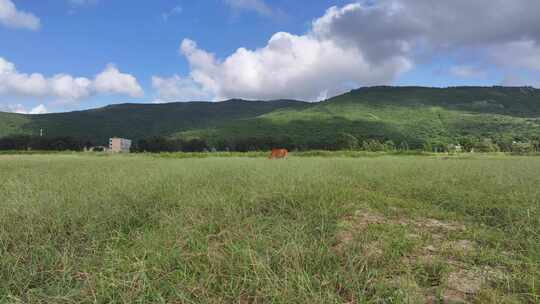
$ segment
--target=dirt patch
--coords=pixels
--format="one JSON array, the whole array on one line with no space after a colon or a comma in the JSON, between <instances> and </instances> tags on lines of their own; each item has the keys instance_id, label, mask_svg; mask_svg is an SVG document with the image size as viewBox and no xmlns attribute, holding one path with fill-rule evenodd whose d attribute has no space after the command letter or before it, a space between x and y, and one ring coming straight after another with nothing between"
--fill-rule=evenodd
<instances>
[{"instance_id":1,"label":"dirt patch","mask_svg":"<svg viewBox=\"0 0 540 304\"><path fill-rule=\"evenodd\" d=\"M367 228L367 226L374 224L383 224L387 222L389 220L385 217L377 213L362 211L356 211L354 215L350 220L354 221L353 226L360 229Z\"/></svg>"},{"instance_id":2,"label":"dirt patch","mask_svg":"<svg viewBox=\"0 0 540 304\"><path fill-rule=\"evenodd\" d=\"M350 243L354 240L354 236L362 231L366 229L371 225L384 224L387 219L381 215L374 213L361 211L357 211L353 216L349 216L344 219L339 225L341 229L339 231L336 236L336 243L333 248L335 252L341 254ZM379 249L375 251L381 251Z\"/></svg>"},{"instance_id":3,"label":"dirt patch","mask_svg":"<svg viewBox=\"0 0 540 304\"><path fill-rule=\"evenodd\" d=\"M467 295L457 291L451 290L444 290L441 294L436 296L434 295L429 295L425 296L423 303L436 304L444 303L445 304L454 304L471 303L468 301L468 297Z\"/></svg>"},{"instance_id":4,"label":"dirt patch","mask_svg":"<svg viewBox=\"0 0 540 304\"><path fill-rule=\"evenodd\" d=\"M473 242L469 240L458 240L460 241L452 242L452 244L450 246L456 251L463 253L469 253L473 251L476 247L476 244Z\"/></svg>"},{"instance_id":5,"label":"dirt patch","mask_svg":"<svg viewBox=\"0 0 540 304\"><path fill-rule=\"evenodd\" d=\"M405 276L397 276L393 278L389 279L387 285L393 288L399 289L405 291L407 303L426 303L426 298L421 287L417 283L413 277L408 276L404 275Z\"/></svg>"},{"instance_id":6,"label":"dirt patch","mask_svg":"<svg viewBox=\"0 0 540 304\"><path fill-rule=\"evenodd\" d=\"M353 216L348 216L339 223L340 229L336 237L337 242L337 246L342 247L350 242L354 239L354 235L359 233L371 226L376 225L395 225L411 227L414 232L408 233L406 237L410 239L420 239L422 233L426 233L430 234L432 238L436 240L443 239L445 233L455 231L462 231L466 229L465 225L453 222L446 222L435 219L428 218L424 219L411 219L399 217L389 218L381 214L375 212L364 210L360 210L355 212ZM463 242L455 245L461 247L470 247L470 241L464 240Z\"/></svg>"},{"instance_id":7,"label":"dirt patch","mask_svg":"<svg viewBox=\"0 0 540 304\"><path fill-rule=\"evenodd\" d=\"M439 220L433 219L429 219L428 217L428 219L412 221L418 228L423 228L433 231L431 230L448 231L462 231L466 229L466 227L462 224L451 222L444 222Z\"/></svg>"},{"instance_id":8,"label":"dirt patch","mask_svg":"<svg viewBox=\"0 0 540 304\"><path fill-rule=\"evenodd\" d=\"M406 279L399 275L393 278L389 278L388 285L400 288L406 292L407 296L416 299L421 296L421 302L428 303L466 303L490 283L505 276L505 272L489 267L482 268L469 265L459 261L456 257L470 254L477 248L477 244L473 241L465 239L448 241L449 234L466 230L466 226L460 223L427 218L421 219L412 219L401 217L386 217L380 213L364 210L358 210L354 215L346 217L339 225L340 230L336 236L335 252L341 255L347 253L347 250L353 250L351 246L356 236L366 231L370 226L377 225L404 226L408 230L404 237L409 240L422 245L400 259L400 263L413 271L417 277ZM384 257L383 244L379 239L362 245L360 254L366 257L375 256Z\"/></svg>"},{"instance_id":9,"label":"dirt patch","mask_svg":"<svg viewBox=\"0 0 540 304\"><path fill-rule=\"evenodd\" d=\"M466 229L465 225L460 223L443 221L431 218L419 219L412 219L399 217L391 218L386 217L383 215L375 212L360 210L355 212L354 216L350 216L344 219L357 229L362 229L374 224L382 224L405 225L413 226L419 229L423 228L429 231L462 231Z\"/></svg>"},{"instance_id":10,"label":"dirt patch","mask_svg":"<svg viewBox=\"0 0 540 304\"><path fill-rule=\"evenodd\" d=\"M465 294L473 294L477 293L485 282L485 278L483 274L479 271L475 270L470 270L460 269L456 271L451 273L450 273L447 279L447 287L458 292Z\"/></svg>"},{"instance_id":11,"label":"dirt patch","mask_svg":"<svg viewBox=\"0 0 540 304\"><path fill-rule=\"evenodd\" d=\"M450 290L469 295L477 294L484 286L495 280L503 280L506 275L503 270L485 266L487 267L473 267L469 269L458 269L448 275L446 285Z\"/></svg>"}]
</instances>

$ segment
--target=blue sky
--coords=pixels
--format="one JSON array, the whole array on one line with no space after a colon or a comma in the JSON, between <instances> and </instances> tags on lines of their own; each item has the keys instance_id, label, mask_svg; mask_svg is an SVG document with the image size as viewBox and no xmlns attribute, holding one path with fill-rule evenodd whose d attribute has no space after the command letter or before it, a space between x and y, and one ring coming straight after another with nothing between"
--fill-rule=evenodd
<instances>
[{"instance_id":1,"label":"blue sky","mask_svg":"<svg viewBox=\"0 0 540 304\"><path fill-rule=\"evenodd\" d=\"M467 85L538 85L540 69L539 24L534 16L527 18L527 11L536 11L537 0L494 1L478 0L496 8L492 11L460 0L435 7L426 0L372 0L368 1L318 0L301 1L271 0L156 0L152 1L102 0L0 0L0 111L28 112L37 113L76 110L123 102L160 102L198 100L221 100L229 98L263 99L294 98L315 101L341 93L358 86L382 84L440 86ZM495 23L521 17L520 25L496 26L482 22L483 13ZM466 18L471 9L475 18ZM443 19L436 16L445 11Z\"/></svg>"}]
</instances>

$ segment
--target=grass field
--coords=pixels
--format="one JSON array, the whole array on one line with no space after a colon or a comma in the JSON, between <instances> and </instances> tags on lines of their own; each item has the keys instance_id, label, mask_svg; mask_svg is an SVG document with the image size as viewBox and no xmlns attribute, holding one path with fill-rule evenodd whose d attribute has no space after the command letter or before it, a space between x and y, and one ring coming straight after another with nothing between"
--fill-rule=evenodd
<instances>
[{"instance_id":1,"label":"grass field","mask_svg":"<svg viewBox=\"0 0 540 304\"><path fill-rule=\"evenodd\" d=\"M438 157L432 156L332 157L295 157L282 161L245 157L176 159L145 155L108 157L82 154L60 155L0 155L0 303L385 303L439 303L467 301L475 303L540 303L540 157L494 156Z\"/></svg>"}]
</instances>

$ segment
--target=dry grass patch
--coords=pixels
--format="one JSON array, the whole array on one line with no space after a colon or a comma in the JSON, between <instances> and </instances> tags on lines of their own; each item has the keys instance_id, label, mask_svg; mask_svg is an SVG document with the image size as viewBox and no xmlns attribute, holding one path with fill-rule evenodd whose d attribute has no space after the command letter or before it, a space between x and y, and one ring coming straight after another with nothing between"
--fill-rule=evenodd
<instances>
[{"instance_id":1,"label":"dry grass patch","mask_svg":"<svg viewBox=\"0 0 540 304\"><path fill-rule=\"evenodd\" d=\"M384 242L390 239L403 238L414 244L413 249L403 254L393 266L391 260L386 268L391 273L384 279L389 287L402 290L411 303L468 303L479 293L485 289L489 289L489 285L494 282L504 280L507 275L505 271L488 266L478 266L464 261L479 249L475 241L466 239L448 240L464 233L467 228L464 224L460 223L427 218L414 219L402 217L388 217L376 212L365 210L358 210L354 215L348 216L339 224L340 229L337 234L334 249L335 253L341 256L361 255L370 261L374 258L384 260L386 255ZM362 243L359 247L362 251L350 252L356 250L354 244L360 236L364 241L367 234L371 234L373 241ZM407 232L403 235L392 235L384 229L403 229ZM374 231L379 235L373 235Z\"/></svg>"}]
</instances>

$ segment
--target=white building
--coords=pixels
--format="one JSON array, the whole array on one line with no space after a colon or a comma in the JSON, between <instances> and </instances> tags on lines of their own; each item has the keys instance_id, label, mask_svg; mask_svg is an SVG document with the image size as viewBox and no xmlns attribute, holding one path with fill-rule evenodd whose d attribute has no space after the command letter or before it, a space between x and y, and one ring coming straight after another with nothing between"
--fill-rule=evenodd
<instances>
[{"instance_id":1,"label":"white building","mask_svg":"<svg viewBox=\"0 0 540 304\"><path fill-rule=\"evenodd\" d=\"M110 138L109 143L109 151L115 153L129 153L132 143L132 141L128 139L113 137L115 138Z\"/></svg>"},{"instance_id":2,"label":"white building","mask_svg":"<svg viewBox=\"0 0 540 304\"><path fill-rule=\"evenodd\" d=\"M449 152L453 152L458 153L463 152L463 147L459 144L451 144L449 145L448 146L448 150Z\"/></svg>"}]
</instances>

